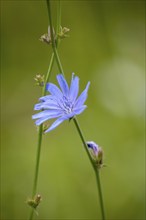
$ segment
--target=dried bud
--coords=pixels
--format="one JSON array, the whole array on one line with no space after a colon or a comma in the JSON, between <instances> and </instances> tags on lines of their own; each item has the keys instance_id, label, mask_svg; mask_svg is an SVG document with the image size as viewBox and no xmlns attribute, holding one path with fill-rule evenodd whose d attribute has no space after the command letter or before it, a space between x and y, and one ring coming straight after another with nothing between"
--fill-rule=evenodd
<instances>
[{"instance_id":1,"label":"dried bud","mask_svg":"<svg viewBox=\"0 0 146 220\"><path fill-rule=\"evenodd\" d=\"M51 38L50 25L48 28L48 33L44 34L40 37L40 41L44 42L48 44L51 44L52 42ZM56 40L56 37L54 29L53 30L54 39Z\"/></svg>"},{"instance_id":2,"label":"dried bud","mask_svg":"<svg viewBox=\"0 0 146 220\"><path fill-rule=\"evenodd\" d=\"M33 199L29 199L27 200L27 204L33 208L36 209L39 204L40 204L41 200L41 195L37 194L39 195L36 195Z\"/></svg>"},{"instance_id":3,"label":"dried bud","mask_svg":"<svg viewBox=\"0 0 146 220\"><path fill-rule=\"evenodd\" d=\"M104 166L103 163L103 152L102 148L98 146L95 142L91 141L89 141L88 143L87 141L87 145L91 156L93 160L96 164L98 168L100 168Z\"/></svg>"},{"instance_id":4,"label":"dried bud","mask_svg":"<svg viewBox=\"0 0 146 220\"><path fill-rule=\"evenodd\" d=\"M44 75L37 74L34 79L36 81L36 85L41 86L41 87L44 86Z\"/></svg>"},{"instance_id":5,"label":"dried bud","mask_svg":"<svg viewBox=\"0 0 146 220\"><path fill-rule=\"evenodd\" d=\"M68 37L67 33L71 30L70 29L66 27L63 27L63 29L60 25L60 32L58 33L58 37L61 39Z\"/></svg>"},{"instance_id":6,"label":"dried bud","mask_svg":"<svg viewBox=\"0 0 146 220\"><path fill-rule=\"evenodd\" d=\"M47 34L43 34L40 38L39 40L48 44L51 44L51 39L49 35Z\"/></svg>"}]
</instances>

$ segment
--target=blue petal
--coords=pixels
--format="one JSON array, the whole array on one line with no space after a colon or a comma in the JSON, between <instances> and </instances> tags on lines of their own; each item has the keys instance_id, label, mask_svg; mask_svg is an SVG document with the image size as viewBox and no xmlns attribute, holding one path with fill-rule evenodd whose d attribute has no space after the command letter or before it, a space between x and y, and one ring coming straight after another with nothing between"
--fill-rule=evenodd
<instances>
[{"instance_id":1,"label":"blue petal","mask_svg":"<svg viewBox=\"0 0 146 220\"><path fill-rule=\"evenodd\" d=\"M76 100L79 90L79 79L76 75L74 78L74 74L73 72L72 77L70 88L70 99L74 104L75 99Z\"/></svg>"},{"instance_id":2,"label":"blue petal","mask_svg":"<svg viewBox=\"0 0 146 220\"><path fill-rule=\"evenodd\" d=\"M71 113L65 115L67 120L68 119L75 117L73 116L75 116L75 112L71 112Z\"/></svg>"},{"instance_id":3,"label":"blue petal","mask_svg":"<svg viewBox=\"0 0 146 220\"><path fill-rule=\"evenodd\" d=\"M62 91L65 96L68 96L69 90L68 84L67 83L63 75L62 74L58 74L57 77L58 82Z\"/></svg>"},{"instance_id":4,"label":"blue petal","mask_svg":"<svg viewBox=\"0 0 146 220\"><path fill-rule=\"evenodd\" d=\"M60 110L54 110L50 109L52 110L45 110L36 114L32 116L32 119L35 119L44 117L48 116L51 117L55 117L53 116L58 117L58 114L62 114L62 111Z\"/></svg>"},{"instance_id":5,"label":"blue petal","mask_svg":"<svg viewBox=\"0 0 146 220\"><path fill-rule=\"evenodd\" d=\"M75 108L79 108L83 105L87 98L87 93L89 88L90 82L88 82L86 88L85 89L78 98L75 104Z\"/></svg>"},{"instance_id":6,"label":"blue petal","mask_svg":"<svg viewBox=\"0 0 146 220\"><path fill-rule=\"evenodd\" d=\"M96 143L92 141L88 141L87 143L86 141L88 148L89 148L93 150L94 156L98 156L99 147Z\"/></svg>"},{"instance_id":7,"label":"blue petal","mask_svg":"<svg viewBox=\"0 0 146 220\"><path fill-rule=\"evenodd\" d=\"M50 95L45 95L47 96L43 96L39 98L39 100L45 102L43 101L49 100L53 100L54 98L54 96Z\"/></svg>"},{"instance_id":8,"label":"blue petal","mask_svg":"<svg viewBox=\"0 0 146 220\"><path fill-rule=\"evenodd\" d=\"M58 126L65 120L67 120L66 116L64 116L59 118L49 127L50 128L46 130L45 133L48 132L49 132L54 129Z\"/></svg>"},{"instance_id":9,"label":"blue petal","mask_svg":"<svg viewBox=\"0 0 146 220\"><path fill-rule=\"evenodd\" d=\"M54 84L52 83L48 83L46 86L46 90L50 92L51 94L52 95L60 99L61 99L63 95L59 88Z\"/></svg>"},{"instance_id":10,"label":"blue petal","mask_svg":"<svg viewBox=\"0 0 146 220\"><path fill-rule=\"evenodd\" d=\"M81 114L87 107L88 106L84 105L82 107L75 109L74 110L75 115Z\"/></svg>"},{"instance_id":11,"label":"blue petal","mask_svg":"<svg viewBox=\"0 0 146 220\"><path fill-rule=\"evenodd\" d=\"M34 110L38 110L49 109L55 109L58 110L56 109L60 110L60 108L55 100L49 100L48 102L48 100L45 102L36 104L34 107Z\"/></svg>"},{"instance_id":12,"label":"blue petal","mask_svg":"<svg viewBox=\"0 0 146 220\"><path fill-rule=\"evenodd\" d=\"M53 119L61 116L63 114L59 113L57 114L59 115L54 115L42 117L36 120L35 123L37 126L38 126L44 122L50 119Z\"/></svg>"}]
</instances>

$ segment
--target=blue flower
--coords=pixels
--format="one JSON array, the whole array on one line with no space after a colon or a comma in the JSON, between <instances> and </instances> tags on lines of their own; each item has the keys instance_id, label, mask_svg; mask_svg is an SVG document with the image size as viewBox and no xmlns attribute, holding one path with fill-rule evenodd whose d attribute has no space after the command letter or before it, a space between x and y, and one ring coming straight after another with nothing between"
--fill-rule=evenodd
<instances>
[{"instance_id":1,"label":"blue flower","mask_svg":"<svg viewBox=\"0 0 146 220\"><path fill-rule=\"evenodd\" d=\"M59 88L54 84L49 82L46 86L46 90L51 94L41 97L40 100L39 98L40 102L34 106L34 110L42 110L42 111L32 116L32 119L37 119L35 122L37 126L50 119L58 118L57 119L45 132L48 132L54 129L65 120L73 118L76 115L80 114L84 111L87 106L83 104L86 101L87 97L87 93L89 88L90 82L88 82L86 87L85 89L78 98L77 98L79 90L79 79L76 75L75 77L73 72L70 87L70 89L63 75L62 74L58 74L57 76L57 80L59 84L60 88Z\"/></svg>"}]
</instances>

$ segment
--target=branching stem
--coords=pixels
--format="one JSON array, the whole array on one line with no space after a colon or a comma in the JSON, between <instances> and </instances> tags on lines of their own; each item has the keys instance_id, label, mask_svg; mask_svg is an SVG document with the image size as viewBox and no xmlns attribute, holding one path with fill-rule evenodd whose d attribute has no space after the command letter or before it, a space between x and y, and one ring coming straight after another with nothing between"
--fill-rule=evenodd
<instances>
[{"instance_id":1,"label":"branching stem","mask_svg":"<svg viewBox=\"0 0 146 220\"><path fill-rule=\"evenodd\" d=\"M85 139L83 135L83 133L77 120L77 118L73 118L73 120L74 122L80 137L86 152L90 161L96 176L97 184L99 195L100 206L101 208L102 220L105 220L105 214L104 210L103 199L101 187L100 181L99 170L95 165L88 150L88 148ZM56 46L54 37L53 32L52 18L51 13L51 9L50 0L45 0L47 1L47 5L48 9L49 19L51 35L52 43L52 47L54 54L57 65L60 72L61 73L64 75L65 75L63 69L58 52Z\"/></svg>"}]
</instances>

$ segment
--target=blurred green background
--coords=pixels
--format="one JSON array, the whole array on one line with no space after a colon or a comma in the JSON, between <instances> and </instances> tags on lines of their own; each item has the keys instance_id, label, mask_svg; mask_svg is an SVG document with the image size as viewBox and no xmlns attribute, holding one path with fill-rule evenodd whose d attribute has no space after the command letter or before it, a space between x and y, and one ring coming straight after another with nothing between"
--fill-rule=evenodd
<instances>
[{"instance_id":1,"label":"blurred green background","mask_svg":"<svg viewBox=\"0 0 146 220\"><path fill-rule=\"evenodd\" d=\"M80 77L80 87L82 91L88 81L92 81L87 102L88 107L86 111L78 117L81 126L87 140L93 140L104 148L104 162L108 166L101 170L101 177L107 220L140 220L145 219L145 184L144 111L145 30L145 1L117 1L80 1L62 1L62 25L70 28L70 37L62 41L59 47L59 52L68 82L73 71ZM30 116L34 113L33 107L40 97L41 89L35 85L34 78L37 73L46 74L51 54L51 48L38 40L41 35L47 32L48 22L48 15L45 1L17 1L1 0L1 95L1 134L2 138L1 153L1 220L28 219L30 209L25 202L31 196L37 147L37 130ZM100 219L100 210L95 178L93 171L73 122L69 123L66 121L53 131L43 136L38 187L38 191L43 199L38 209L39 213L38 219ZM53 21L55 26L57 1L52 1ZM51 81L56 82L57 67L54 65Z\"/></svg>"}]
</instances>

